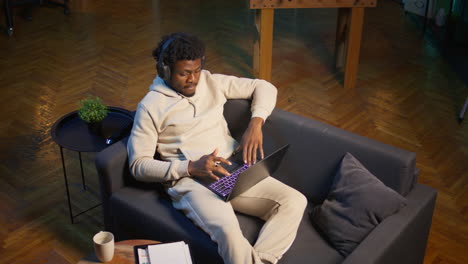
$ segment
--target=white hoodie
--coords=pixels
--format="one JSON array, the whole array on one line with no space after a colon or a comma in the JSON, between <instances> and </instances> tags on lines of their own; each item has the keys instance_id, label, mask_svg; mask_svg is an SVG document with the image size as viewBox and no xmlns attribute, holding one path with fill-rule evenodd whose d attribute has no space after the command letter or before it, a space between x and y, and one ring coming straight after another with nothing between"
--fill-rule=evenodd
<instances>
[{"instance_id":1,"label":"white hoodie","mask_svg":"<svg viewBox=\"0 0 468 264\"><path fill-rule=\"evenodd\" d=\"M137 180L151 182L161 182L173 185L179 178L188 176L188 165L190 160L198 160L201 156L212 153L218 147L218 156L226 158L230 156L238 144L231 136L223 115L223 108L227 99L252 99L252 117L261 117L264 121L270 115L276 103L277 89L271 84L263 80L242 78L218 74L212 74L208 71L202 70L195 95L191 97L186 97L167 86L163 80L158 76L153 82L148 93L138 105L133 127L127 146L129 158L130 170ZM161 160L153 159L157 151Z\"/></svg>"}]
</instances>

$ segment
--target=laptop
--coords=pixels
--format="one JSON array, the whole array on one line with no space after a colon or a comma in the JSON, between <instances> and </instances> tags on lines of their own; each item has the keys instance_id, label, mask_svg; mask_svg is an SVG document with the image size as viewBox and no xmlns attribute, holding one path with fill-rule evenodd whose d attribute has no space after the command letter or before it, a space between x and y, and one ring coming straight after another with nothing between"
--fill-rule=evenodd
<instances>
[{"instance_id":1,"label":"laptop","mask_svg":"<svg viewBox=\"0 0 468 264\"><path fill-rule=\"evenodd\" d=\"M228 176L222 175L219 180L215 181L210 184L202 184L219 196L226 202L231 200L240 194L246 191L262 180L271 175L275 172L282 160L289 147L289 143L278 149L263 159L258 161L249 167L248 165L243 163L242 156L242 152L237 153L228 159L233 164L224 166L225 164L221 165L232 175Z\"/></svg>"}]
</instances>

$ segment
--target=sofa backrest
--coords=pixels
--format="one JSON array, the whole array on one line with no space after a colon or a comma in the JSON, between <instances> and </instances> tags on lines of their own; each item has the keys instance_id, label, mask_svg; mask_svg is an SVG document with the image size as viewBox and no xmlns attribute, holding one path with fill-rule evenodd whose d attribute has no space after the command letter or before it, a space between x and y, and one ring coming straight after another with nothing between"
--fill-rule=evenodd
<instances>
[{"instance_id":1,"label":"sofa backrest","mask_svg":"<svg viewBox=\"0 0 468 264\"><path fill-rule=\"evenodd\" d=\"M287 143L291 145L289 150L278 170L273 176L304 193L313 203L320 203L325 199L342 158L348 152L352 153L372 173L388 186L404 196L410 191L416 180L415 169L415 154L350 132L279 109L275 109L264 125L264 147L266 154ZM250 118L250 103L245 100L228 100L225 106L225 114L232 136L239 140Z\"/></svg>"}]
</instances>

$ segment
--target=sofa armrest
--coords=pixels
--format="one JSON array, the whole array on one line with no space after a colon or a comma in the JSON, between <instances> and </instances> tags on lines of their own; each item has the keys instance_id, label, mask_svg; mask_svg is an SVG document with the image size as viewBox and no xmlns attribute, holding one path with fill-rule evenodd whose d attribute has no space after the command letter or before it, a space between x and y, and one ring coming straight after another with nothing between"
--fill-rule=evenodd
<instances>
[{"instance_id":1,"label":"sofa armrest","mask_svg":"<svg viewBox=\"0 0 468 264\"><path fill-rule=\"evenodd\" d=\"M108 200L111 195L119 189L124 186L124 179L128 171L128 160L127 151L126 147L128 138L126 138L108 147L97 154L95 162L99 177L102 200L104 201Z\"/></svg>"},{"instance_id":2,"label":"sofa armrest","mask_svg":"<svg viewBox=\"0 0 468 264\"><path fill-rule=\"evenodd\" d=\"M406 264L423 263L428 238L437 194L435 190L430 187L420 184L416 184L412 191L406 196L408 205L400 210L398 213L389 217L376 227L345 260L343 264L358 264L375 263L382 264L391 263Z\"/></svg>"},{"instance_id":3,"label":"sofa armrest","mask_svg":"<svg viewBox=\"0 0 468 264\"><path fill-rule=\"evenodd\" d=\"M247 128L251 118L252 113L250 109L251 105L251 101L244 99L228 99L224 106L224 116L228 124L228 127L231 134L236 140L240 140L243 134Z\"/></svg>"},{"instance_id":4,"label":"sofa armrest","mask_svg":"<svg viewBox=\"0 0 468 264\"><path fill-rule=\"evenodd\" d=\"M113 222L110 207L110 198L112 194L116 192L124 186L125 175L128 174L128 161L126 145L128 138L126 138L108 147L97 154L95 162L99 178L101 196L103 211L105 229L109 231L114 232Z\"/></svg>"}]
</instances>

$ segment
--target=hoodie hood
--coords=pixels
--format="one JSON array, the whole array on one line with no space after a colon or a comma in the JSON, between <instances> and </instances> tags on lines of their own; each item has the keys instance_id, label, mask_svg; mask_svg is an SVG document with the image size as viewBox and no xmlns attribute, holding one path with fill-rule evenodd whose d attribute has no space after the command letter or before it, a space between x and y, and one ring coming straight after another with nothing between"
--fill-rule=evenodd
<instances>
[{"instance_id":1,"label":"hoodie hood","mask_svg":"<svg viewBox=\"0 0 468 264\"><path fill-rule=\"evenodd\" d=\"M180 94L168 86L164 80L158 76L152 81L154 82L149 86L149 91L153 91L158 92L170 97L180 97Z\"/></svg>"},{"instance_id":2,"label":"hoodie hood","mask_svg":"<svg viewBox=\"0 0 468 264\"><path fill-rule=\"evenodd\" d=\"M187 97L180 93L169 87L163 79L158 76L157 76L152 83L149 88L150 92L152 91L163 94L164 95L168 97L175 98L177 98L181 100L186 100L193 108L193 117L196 117L197 112L197 108L193 100L195 97Z\"/></svg>"}]
</instances>

